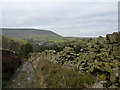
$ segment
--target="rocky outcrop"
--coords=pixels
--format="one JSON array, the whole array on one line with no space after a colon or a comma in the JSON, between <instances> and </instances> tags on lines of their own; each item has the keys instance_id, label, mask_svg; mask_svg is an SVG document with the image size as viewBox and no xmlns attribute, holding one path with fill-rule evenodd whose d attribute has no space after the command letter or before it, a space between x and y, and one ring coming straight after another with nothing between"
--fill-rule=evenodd
<instances>
[{"instance_id":1,"label":"rocky outcrop","mask_svg":"<svg viewBox=\"0 0 120 90\"><path fill-rule=\"evenodd\" d=\"M31 58L28 59L28 61L32 63L34 67L35 68L40 60L41 59L43 59L53 63L57 63L61 65L67 66L76 67L79 69L79 72L84 73L89 73L94 75L97 76L99 82L103 81L105 83L101 83L105 86L103 87L119 87L120 85L119 71L120 63L120 32L115 32L112 34L107 34L106 37L101 37L101 36L98 38L92 43L88 43L86 47L82 49L81 49L79 53L75 53L74 49L71 47L65 47L63 51L59 52L58 52L51 50L45 50L44 52L40 53L31 53Z\"/></svg>"},{"instance_id":2,"label":"rocky outcrop","mask_svg":"<svg viewBox=\"0 0 120 90\"><path fill-rule=\"evenodd\" d=\"M120 83L118 73L120 71L118 71L120 56L120 41L119 39L120 33L115 33L111 34L107 34L105 38L101 37L100 37L93 43L88 44L86 48L82 49L79 54L78 60L82 61L79 64L78 68L79 68L81 72L85 72L86 74L86 72L94 74L98 77L98 80L102 80L106 81L106 87L109 87L113 85L114 87L114 85L119 86L119 84L120 86L119 81Z\"/></svg>"}]
</instances>

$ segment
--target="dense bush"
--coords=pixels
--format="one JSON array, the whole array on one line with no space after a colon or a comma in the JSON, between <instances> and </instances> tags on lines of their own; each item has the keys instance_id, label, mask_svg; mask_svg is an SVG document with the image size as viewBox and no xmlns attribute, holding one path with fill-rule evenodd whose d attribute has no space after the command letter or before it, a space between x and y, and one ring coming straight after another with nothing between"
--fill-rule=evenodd
<instances>
[{"instance_id":1,"label":"dense bush","mask_svg":"<svg viewBox=\"0 0 120 90\"><path fill-rule=\"evenodd\" d=\"M3 87L6 86L7 83L11 78L14 74L17 69L21 64L22 63L20 59L18 57L14 56L11 56L6 55L2 56L2 81L3 85L2 83Z\"/></svg>"},{"instance_id":2,"label":"dense bush","mask_svg":"<svg viewBox=\"0 0 120 90\"><path fill-rule=\"evenodd\" d=\"M70 44L66 45L66 46L74 48L74 50L77 54L78 53L81 51L79 50L83 48L84 47L80 45L82 44L77 43L79 44Z\"/></svg>"},{"instance_id":3,"label":"dense bush","mask_svg":"<svg viewBox=\"0 0 120 90\"><path fill-rule=\"evenodd\" d=\"M33 52L42 52L46 50L54 50L58 52L63 50L63 47L62 47L55 45L50 46L40 45L33 45Z\"/></svg>"},{"instance_id":4,"label":"dense bush","mask_svg":"<svg viewBox=\"0 0 120 90\"><path fill-rule=\"evenodd\" d=\"M28 43L23 45L22 45L20 49L20 57L24 58L25 57L31 52L33 51L33 48L32 44Z\"/></svg>"},{"instance_id":5,"label":"dense bush","mask_svg":"<svg viewBox=\"0 0 120 90\"><path fill-rule=\"evenodd\" d=\"M21 44L20 43L10 39L8 37L2 36L2 48L12 50L17 52L15 53L18 53L20 49Z\"/></svg>"},{"instance_id":6,"label":"dense bush","mask_svg":"<svg viewBox=\"0 0 120 90\"><path fill-rule=\"evenodd\" d=\"M82 46L80 45L76 45L76 47L74 47L76 53L79 53L80 51L81 48L82 50Z\"/></svg>"}]
</instances>

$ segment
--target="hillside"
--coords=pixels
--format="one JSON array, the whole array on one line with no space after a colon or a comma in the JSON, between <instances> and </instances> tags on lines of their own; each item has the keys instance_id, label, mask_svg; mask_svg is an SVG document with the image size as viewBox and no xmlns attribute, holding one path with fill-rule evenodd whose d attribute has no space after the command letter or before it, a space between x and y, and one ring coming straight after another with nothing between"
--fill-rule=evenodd
<instances>
[{"instance_id":1,"label":"hillside","mask_svg":"<svg viewBox=\"0 0 120 90\"><path fill-rule=\"evenodd\" d=\"M45 42L60 43L76 42L86 43L93 39L94 39L96 38L86 37L65 37L61 36L58 34L57 34L54 32L47 30L38 29L26 28L2 28L2 33L4 36L8 36L9 37L22 39L27 40L33 43L37 43L37 44Z\"/></svg>"},{"instance_id":2,"label":"hillside","mask_svg":"<svg viewBox=\"0 0 120 90\"><path fill-rule=\"evenodd\" d=\"M3 36L2 34L2 48L5 49L12 50L16 52L17 53L18 53L22 45L27 44L25 43L29 43L27 41L19 38L8 36Z\"/></svg>"},{"instance_id":3,"label":"hillside","mask_svg":"<svg viewBox=\"0 0 120 90\"><path fill-rule=\"evenodd\" d=\"M51 31L39 29L25 28L2 28L2 33L3 35L15 37L23 39L33 39L44 38L48 38L61 37L61 36Z\"/></svg>"},{"instance_id":4,"label":"hillside","mask_svg":"<svg viewBox=\"0 0 120 90\"><path fill-rule=\"evenodd\" d=\"M106 37L101 37L97 38L94 42L87 44L87 46L79 51L77 54L72 47L65 47L62 51L58 52L57 52L53 50L45 50L44 52L40 53L33 53L29 54L28 58L26 58L22 65L17 71L18 71L16 75L13 79L11 83L8 87L13 88L61 88L116 88L120 87L120 83L119 72L120 63L118 62L120 59L120 33L116 32L112 33L114 34L107 34Z\"/></svg>"},{"instance_id":5,"label":"hillside","mask_svg":"<svg viewBox=\"0 0 120 90\"><path fill-rule=\"evenodd\" d=\"M4 38L5 40L5 38L10 40L13 41L18 42L23 44L28 42L27 41L22 39L10 36L6 36L2 35L2 40L5 41Z\"/></svg>"}]
</instances>

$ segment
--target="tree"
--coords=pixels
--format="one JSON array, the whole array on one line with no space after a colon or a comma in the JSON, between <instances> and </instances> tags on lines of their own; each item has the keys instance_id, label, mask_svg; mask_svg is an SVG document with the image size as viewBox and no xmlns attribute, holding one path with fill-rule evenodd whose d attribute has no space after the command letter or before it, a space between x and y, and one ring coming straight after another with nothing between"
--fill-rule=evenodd
<instances>
[{"instance_id":1,"label":"tree","mask_svg":"<svg viewBox=\"0 0 120 90\"><path fill-rule=\"evenodd\" d=\"M26 57L29 53L33 51L33 48L31 44L29 43L22 45L20 49L20 55L22 58Z\"/></svg>"},{"instance_id":2,"label":"tree","mask_svg":"<svg viewBox=\"0 0 120 90\"><path fill-rule=\"evenodd\" d=\"M78 53L81 51L79 50L83 47L79 44L77 45L75 45L77 46L73 48L75 48L75 52Z\"/></svg>"}]
</instances>

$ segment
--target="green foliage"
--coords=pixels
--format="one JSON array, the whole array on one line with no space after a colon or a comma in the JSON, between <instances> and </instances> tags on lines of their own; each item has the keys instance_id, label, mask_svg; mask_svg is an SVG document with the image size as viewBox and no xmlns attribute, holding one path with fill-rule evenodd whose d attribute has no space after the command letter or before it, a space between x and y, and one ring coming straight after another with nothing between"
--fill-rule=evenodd
<instances>
[{"instance_id":1,"label":"green foliage","mask_svg":"<svg viewBox=\"0 0 120 90\"><path fill-rule=\"evenodd\" d=\"M6 39L12 40L16 42L23 43L27 43L27 41L19 38L7 36L3 36L2 34L2 38L3 40Z\"/></svg>"},{"instance_id":2,"label":"green foliage","mask_svg":"<svg viewBox=\"0 0 120 90\"><path fill-rule=\"evenodd\" d=\"M82 74L78 72L75 72L77 71L73 68L67 67L64 66L64 67L57 64L50 63L45 61L46 60L41 60L40 65L38 65L37 69L36 67L36 72L37 80L36 84L41 85L36 88L40 88L44 86L45 84L46 86L44 87L51 88L81 88L88 87L85 84L89 85L88 86L92 84L96 81L96 77L93 76L88 74ZM42 80L44 80L42 85L41 86Z\"/></svg>"},{"instance_id":3,"label":"green foliage","mask_svg":"<svg viewBox=\"0 0 120 90\"><path fill-rule=\"evenodd\" d=\"M79 50L83 48L82 47L81 45L77 45L77 46L73 48L75 48L75 52L78 53L81 51Z\"/></svg>"},{"instance_id":4,"label":"green foliage","mask_svg":"<svg viewBox=\"0 0 120 90\"><path fill-rule=\"evenodd\" d=\"M103 75L98 75L99 80L106 80L106 78L107 78L105 74L101 74Z\"/></svg>"},{"instance_id":5,"label":"green foliage","mask_svg":"<svg viewBox=\"0 0 120 90\"><path fill-rule=\"evenodd\" d=\"M20 46L25 43L27 42L27 41L20 39L6 36L2 36L2 48L12 50L17 52L15 53L18 53L20 49Z\"/></svg>"},{"instance_id":6,"label":"green foliage","mask_svg":"<svg viewBox=\"0 0 120 90\"><path fill-rule=\"evenodd\" d=\"M54 45L50 46L40 45L33 45L33 52L42 52L46 50L54 50L58 52L63 50L63 47L61 46Z\"/></svg>"},{"instance_id":7,"label":"green foliage","mask_svg":"<svg viewBox=\"0 0 120 90\"><path fill-rule=\"evenodd\" d=\"M29 53L33 51L33 47L32 44L28 43L23 45L22 45L20 49L20 55L22 58L26 57Z\"/></svg>"}]
</instances>

